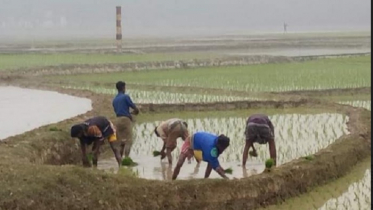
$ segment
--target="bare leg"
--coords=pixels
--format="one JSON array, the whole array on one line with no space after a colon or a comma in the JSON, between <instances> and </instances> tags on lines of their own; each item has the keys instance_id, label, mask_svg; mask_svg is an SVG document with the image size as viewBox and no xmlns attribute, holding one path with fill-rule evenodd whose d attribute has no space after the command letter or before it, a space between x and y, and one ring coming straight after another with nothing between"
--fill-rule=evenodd
<instances>
[{"instance_id":1,"label":"bare leg","mask_svg":"<svg viewBox=\"0 0 373 210\"><path fill-rule=\"evenodd\" d=\"M96 140L94 143L92 150L93 154L93 160L92 158L93 166L96 167L97 167L97 165L99 153L100 148L101 144L100 140Z\"/></svg>"},{"instance_id":2,"label":"bare leg","mask_svg":"<svg viewBox=\"0 0 373 210\"><path fill-rule=\"evenodd\" d=\"M121 163L121 157L119 151L118 151L116 146L114 142L110 142L110 146L113 152L119 167L120 167Z\"/></svg>"},{"instance_id":3,"label":"bare leg","mask_svg":"<svg viewBox=\"0 0 373 210\"><path fill-rule=\"evenodd\" d=\"M161 160L163 160L166 156L166 152L165 154L166 145L164 141L163 146L160 152L161 154Z\"/></svg>"},{"instance_id":4,"label":"bare leg","mask_svg":"<svg viewBox=\"0 0 373 210\"><path fill-rule=\"evenodd\" d=\"M122 159L123 155L125 146L125 141L123 141L125 140L121 141L120 148L120 156Z\"/></svg>"}]
</instances>

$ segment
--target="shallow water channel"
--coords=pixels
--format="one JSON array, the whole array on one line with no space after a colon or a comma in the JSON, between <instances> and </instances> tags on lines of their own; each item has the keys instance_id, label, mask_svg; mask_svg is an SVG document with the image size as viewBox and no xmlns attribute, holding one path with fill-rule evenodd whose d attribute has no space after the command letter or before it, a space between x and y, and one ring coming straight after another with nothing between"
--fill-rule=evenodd
<instances>
[{"instance_id":1,"label":"shallow water channel","mask_svg":"<svg viewBox=\"0 0 373 210\"><path fill-rule=\"evenodd\" d=\"M340 114L330 113L322 114L280 114L269 116L275 127L275 138L277 149L277 158L278 164L283 164L297 158L313 154L332 143L338 138L344 134L348 133L346 123L349 118ZM258 152L258 158L249 158L245 171L242 169L241 164L242 155L244 144L244 138L245 118L233 117L228 118L211 118L187 119L190 131L193 132L202 130L214 133L222 133L231 138L231 142L230 147L218 158L223 168L233 168L233 173L230 177L240 178L263 172L265 160L269 158L269 154L267 145L255 145ZM161 162L159 157L153 157L151 153L155 150L160 150L163 142L152 133L154 127L160 122L141 123L135 126L136 141L132 147L131 158L140 165L130 168L140 177L149 179L170 180L173 168L169 166L166 159ZM186 161L180 172L178 179L194 179L203 178L207 164L203 162L198 166L194 160L189 165ZM99 161L99 168L106 170L117 170L117 166L114 158L110 159ZM182 139L178 139L178 147L173 153L174 166L175 165L179 154L182 143ZM220 178L216 172L212 172L210 178Z\"/></svg>"},{"instance_id":2,"label":"shallow water channel","mask_svg":"<svg viewBox=\"0 0 373 210\"><path fill-rule=\"evenodd\" d=\"M58 122L86 112L92 109L91 100L72 96L51 91L47 91L19 88L20 87L4 86L0 86L0 118L2 119L0 123L1 130L0 135L0 140L1 140L14 135L20 134L45 125Z\"/></svg>"}]
</instances>

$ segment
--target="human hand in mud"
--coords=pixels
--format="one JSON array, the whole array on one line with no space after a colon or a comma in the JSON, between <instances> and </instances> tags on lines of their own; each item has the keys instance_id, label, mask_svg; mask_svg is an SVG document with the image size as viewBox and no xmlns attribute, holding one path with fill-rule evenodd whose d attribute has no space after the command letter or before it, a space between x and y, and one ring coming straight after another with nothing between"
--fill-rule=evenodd
<instances>
[{"instance_id":1,"label":"human hand in mud","mask_svg":"<svg viewBox=\"0 0 373 210\"><path fill-rule=\"evenodd\" d=\"M166 157L166 153L163 151L161 151L161 160L162 160Z\"/></svg>"}]
</instances>

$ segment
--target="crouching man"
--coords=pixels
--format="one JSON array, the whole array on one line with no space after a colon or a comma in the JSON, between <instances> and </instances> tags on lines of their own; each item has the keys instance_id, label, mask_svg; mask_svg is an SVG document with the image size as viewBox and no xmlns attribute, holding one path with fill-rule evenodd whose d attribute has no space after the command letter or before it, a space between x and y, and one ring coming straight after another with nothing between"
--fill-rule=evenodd
<instances>
[{"instance_id":1,"label":"crouching man","mask_svg":"<svg viewBox=\"0 0 373 210\"><path fill-rule=\"evenodd\" d=\"M154 129L154 133L163 140L163 146L161 152L160 150L161 156L161 160L165 158L167 156L169 164L171 165L172 163L172 157L171 152L176 148L177 144L177 139L180 137L184 141L189 136L187 123L180 119L174 118L162 122Z\"/></svg>"},{"instance_id":2,"label":"crouching man","mask_svg":"<svg viewBox=\"0 0 373 210\"><path fill-rule=\"evenodd\" d=\"M197 132L191 136L186 140L184 142L181 153L178 160L177 164L174 170L172 179L175 180L179 173L182 166L187 158L189 159L194 156L198 162L203 161L208 163L205 173L205 178L209 177L212 170L213 169L222 177L225 179L228 179L223 168L220 165L218 159L219 155L223 153L225 149L229 147L230 139L224 135L217 135L206 132Z\"/></svg>"},{"instance_id":3,"label":"crouching man","mask_svg":"<svg viewBox=\"0 0 373 210\"><path fill-rule=\"evenodd\" d=\"M258 143L263 145L268 143L269 147L270 158L274 160L276 166L276 148L274 138L274 127L267 115L261 114L252 114L248 119L246 123L246 127L245 132L246 141L244 150L243 155L242 165L245 169L248 156L250 147L254 148L250 155L256 157L257 153L253 143Z\"/></svg>"},{"instance_id":4,"label":"crouching man","mask_svg":"<svg viewBox=\"0 0 373 210\"><path fill-rule=\"evenodd\" d=\"M92 161L94 166L97 167L100 146L104 143L103 140L107 139L114 154L119 166L120 166L121 162L121 157L119 153L114 144L117 140L116 135L116 131L113 124L105 117L100 116L89 119L82 123L71 126L71 137L79 139L81 148L83 165L90 168L91 164L88 159L86 149L87 151L87 147L93 143L92 150L93 156Z\"/></svg>"}]
</instances>

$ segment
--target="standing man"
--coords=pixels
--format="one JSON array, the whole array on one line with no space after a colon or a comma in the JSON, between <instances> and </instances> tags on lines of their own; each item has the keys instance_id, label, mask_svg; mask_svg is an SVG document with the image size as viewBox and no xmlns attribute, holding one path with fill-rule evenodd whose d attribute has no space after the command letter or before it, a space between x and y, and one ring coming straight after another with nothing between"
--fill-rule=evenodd
<instances>
[{"instance_id":1,"label":"standing man","mask_svg":"<svg viewBox=\"0 0 373 210\"><path fill-rule=\"evenodd\" d=\"M120 153L121 157L123 157L123 152L125 157L129 157L133 141L133 121L132 114L136 116L139 112L139 110L136 106L132 101L129 95L125 93L125 88L126 84L122 81L118 81L116 84L116 88L118 93L114 98L112 102L113 107L115 113L118 118L116 125L118 138L121 142L121 146ZM134 112L130 112L130 108L132 108Z\"/></svg>"},{"instance_id":2,"label":"standing man","mask_svg":"<svg viewBox=\"0 0 373 210\"><path fill-rule=\"evenodd\" d=\"M253 143L266 144L268 143L269 147L270 158L274 160L276 166L276 148L274 138L274 127L267 115L261 114L252 114L248 119L246 123L246 127L245 132L246 141L244 150L243 155L242 165L245 169L250 147L253 147L253 152L249 155L256 157L257 153L254 147Z\"/></svg>"},{"instance_id":3,"label":"standing man","mask_svg":"<svg viewBox=\"0 0 373 210\"><path fill-rule=\"evenodd\" d=\"M161 160L165 158L167 156L169 164L171 165L172 163L172 159L171 152L176 148L177 144L177 138L182 138L183 142L189 136L187 123L180 119L174 118L162 122L154 129L154 133L163 140L163 146L161 152Z\"/></svg>"},{"instance_id":4,"label":"standing man","mask_svg":"<svg viewBox=\"0 0 373 210\"><path fill-rule=\"evenodd\" d=\"M287 33L287 25L288 27L287 23L284 22L284 33Z\"/></svg>"},{"instance_id":5,"label":"standing man","mask_svg":"<svg viewBox=\"0 0 373 210\"><path fill-rule=\"evenodd\" d=\"M88 167L92 166L88 159L86 151L86 147L93 143L92 149L93 155L92 161L94 166L97 167L97 164L100 146L103 144L104 139L108 139L108 141L114 154L119 166L120 166L121 162L121 158L114 144L115 141L117 141L116 135L116 131L113 125L107 118L100 116L89 119L82 123L71 126L71 137L80 139L81 150L82 152L82 161L84 166Z\"/></svg>"},{"instance_id":6,"label":"standing man","mask_svg":"<svg viewBox=\"0 0 373 210\"><path fill-rule=\"evenodd\" d=\"M190 158L194 156L198 162L202 160L208 163L205 173L205 178L209 177L212 170L213 169L222 177L225 179L228 179L223 168L220 165L218 158L229 145L230 139L223 134L218 136L217 135L205 132L197 132L186 140L184 142L180 156L177 164L174 170L172 179L175 180L177 177L184 162L186 158Z\"/></svg>"}]
</instances>

